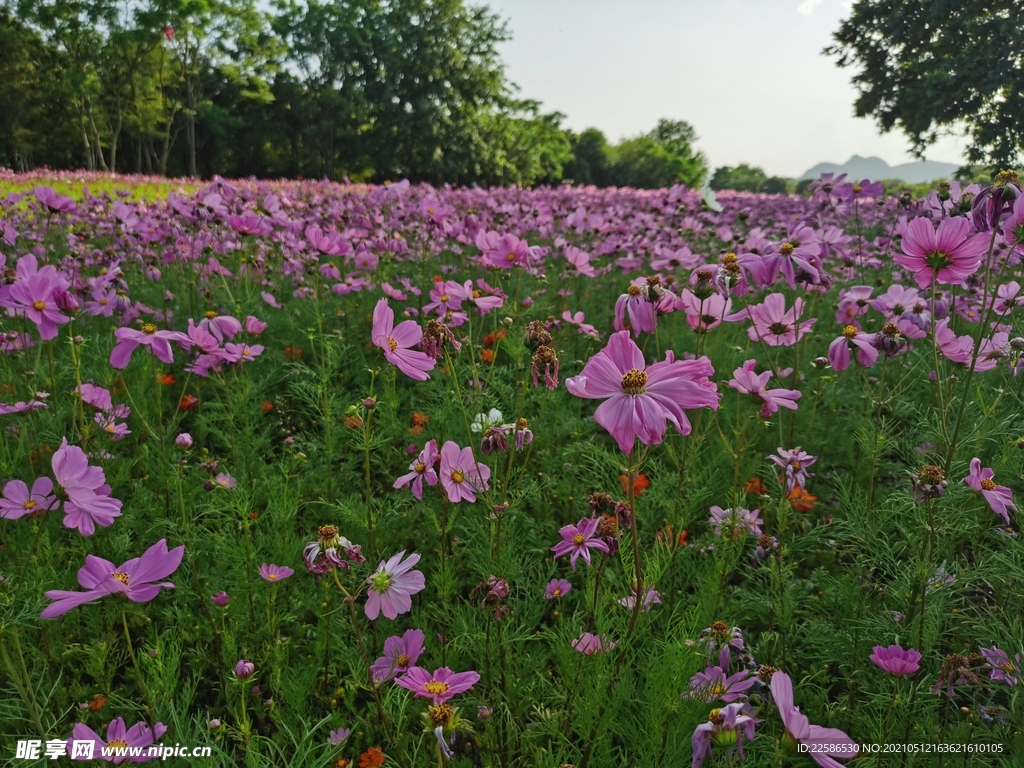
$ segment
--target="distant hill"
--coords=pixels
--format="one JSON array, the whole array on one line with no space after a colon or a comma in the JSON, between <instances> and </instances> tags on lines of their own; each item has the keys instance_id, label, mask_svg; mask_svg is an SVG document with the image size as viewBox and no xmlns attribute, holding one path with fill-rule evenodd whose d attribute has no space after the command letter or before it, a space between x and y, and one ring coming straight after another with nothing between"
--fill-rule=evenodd
<instances>
[{"instance_id":1,"label":"distant hill","mask_svg":"<svg viewBox=\"0 0 1024 768\"><path fill-rule=\"evenodd\" d=\"M803 179L816 179L824 173L848 174L848 180L861 180L866 178L876 182L885 179L898 179L908 183L922 183L951 177L960 167L956 164L933 161L920 161L891 166L880 158L854 155L845 164L821 163L808 170L798 178Z\"/></svg>"}]
</instances>

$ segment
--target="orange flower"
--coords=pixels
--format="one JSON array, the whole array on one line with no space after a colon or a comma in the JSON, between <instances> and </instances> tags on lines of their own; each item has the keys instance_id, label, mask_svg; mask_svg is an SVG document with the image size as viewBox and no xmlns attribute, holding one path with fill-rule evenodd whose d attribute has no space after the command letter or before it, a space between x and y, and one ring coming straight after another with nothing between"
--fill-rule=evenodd
<instances>
[{"instance_id":1,"label":"orange flower","mask_svg":"<svg viewBox=\"0 0 1024 768\"><path fill-rule=\"evenodd\" d=\"M253 521L257 520L259 516L258 512L254 511L249 513L248 518L248 519Z\"/></svg>"},{"instance_id":2,"label":"orange flower","mask_svg":"<svg viewBox=\"0 0 1024 768\"><path fill-rule=\"evenodd\" d=\"M743 489L744 493L758 495L762 495L767 493L767 490L759 477L753 477L744 484Z\"/></svg>"},{"instance_id":3,"label":"orange flower","mask_svg":"<svg viewBox=\"0 0 1024 768\"><path fill-rule=\"evenodd\" d=\"M297 360L301 359L302 355L302 350L300 347L292 346L287 346L284 351L286 357L290 360Z\"/></svg>"},{"instance_id":4,"label":"orange flower","mask_svg":"<svg viewBox=\"0 0 1024 768\"><path fill-rule=\"evenodd\" d=\"M199 399L195 396L191 394L186 394L181 397L179 404L179 410L188 411L196 409L199 405Z\"/></svg>"},{"instance_id":5,"label":"orange flower","mask_svg":"<svg viewBox=\"0 0 1024 768\"><path fill-rule=\"evenodd\" d=\"M490 347L494 344L495 338L495 333L490 333L483 338L483 342L484 346Z\"/></svg>"},{"instance_id":6,"label":"orange flower","mask_svg":"<svg viewBox=\"0 0 1024 768\"><path fill-rule=\"evenodd\" d=\"M507 329L499 329L495 334L495 338L499 341L507 337L508 333Z\"/></svg>"},{"instance_id":7,"label":"orange flower","mask_svg":"<svg viewBox=\"0 0 1024 768\"><path fill-rule=\"evenodd\" d=\"M347 427L354 429L362 427L363 423L362 419L358 416L346 416L344 420Z\"/></svg>"},{"instance_id":8,"label":"orange flower","mask_svg":"<svg viewBox=\"0 0 1024 768\"><path fill-rule=\"evenodd\" d=\"M684 528L673 543L673 538L674 530L672 524L668 524L656 533L656 543L670 548L674 545L680 547L686 546L689 533Z\"/></svg>"},{"instance_id":9,"label":"orange flower","mask_svg":"<svg viewBox=\"0 0 1024 768\"><path fill-rule=\"evenodd\" d=\"M262 412L270 412L274 410L274 406L272 402L268 400L262 401L261 408Z\"/></svg>"},{"instance_id":10,"label":"orange flower","mask_svg":"<svg viewBox=\"0 0 1024 768\"><path fill-rule=\"evenodd\" d=\"M483 362L488 364L493 363L495 355L494 351L490 349L482 349L480 354Z\"/></svg>"},{"instance_id":11,"label":"orange flower","mask_svg":"<svg viewBox=\"0 0 1024 768\"><path fill-rule=\"evenodd\" d=\"M433 282L438 283L443 282L445 278L441 275L434 275L432 278Z\"/></svg>"},{"instance_id":12,"label":"orange flower","mask_svg":"<svg viewBox=\"0 0 1024 768\"><path fill-rule=\"evenodd\" d=\"M173 373L168 373L156 378L157 383L163 386L169 386L175 384L175 378Z\"/></svg>"},{"instance_id":13,"label":"orange flower","mask_svg":"<svg viewBox=\"0 0 1024 768\"><path fill-rule=\"evenodd\" d=\"M645 474L640 473L633 482L633 492L635 496L640 496L649 485L649 481ZM625 475L620 475L620 480L623 494L628 494L628 477Z\"/></svg>"},{"instance_id":14,"label":"orange flower","mask_svg":"<svg viewBox=\"0 0 1024 768\"><path fill-rule=\"evenodd\" d=\"M91 699L88 706L89 711L96 712L101 711L108 701L108 697L97 692Z\"/></svg>"},{"instance_id":15,"label":"orange flower","mask_svg":"<svg viewBox=\"0 0 1024 768\"><path fill-rule=\"evenodd\" d=\"M382 751L376 747L370 747L360 755L360 760L359 764L360 768L378 768L384 764L386 757Z\"/></svg>"},{"instance_id":16,"label":"orange flower","mask_svg":"<svg viewBox=\"0 0 1024 768\"><path fill-rule=\"evenodd\" d=\"M334 768L347 768L351 765L351 761L346 758L340 758L333 762Z\"/></svg>"},{"instance_id":17,"label":"orange flower","mask_svg":"<svg viewBox=\"0 0 1024 768\"><path fill-rule=\"evenodd\" d=\"M796 511L801 513L809 511L813 509L813 502L818 500L817 497L810 494L804 489L798 488L794 488L792 492L788 495L791 507Z\"/></svg>"},{"instance_id":18,"label":"orange flower","mask_svg":"<svg viewBox=\"0 0 1024 768\"><path fill-rule=\"evenodd\" d=\"M16 389L14 383L6 383L0 384L0 392L7 394L15 393Z\"/></svg>"}]
</instances>

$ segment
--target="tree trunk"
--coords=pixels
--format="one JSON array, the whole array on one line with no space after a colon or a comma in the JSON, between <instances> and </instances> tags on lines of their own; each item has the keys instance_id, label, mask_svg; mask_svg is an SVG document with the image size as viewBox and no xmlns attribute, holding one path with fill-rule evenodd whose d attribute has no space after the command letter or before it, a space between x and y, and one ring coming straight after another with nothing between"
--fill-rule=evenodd
<instances>
[{"instance_id":1,"label":"tree trunk","mask_svg":"<svg viewBox=\"0 0 1024 768\"><path fill-rule=\"evenodd\" d=\"M77 103L78 115L84 154L87 169L91 171L95 171L95 164L92 149L88 137L84 115L83 104Z\"/></svg>"},{"instance_id":2,"label":"tree trunk","mask_svg":"<svg viewBox=\"0 0 1024 768\"><path fill-rule=\"evenodd\" d=\"M104 171L108 170L105 160L99 133L96 127L90 101L86 98L86 107L89 118L89 124L93 135L95 151L95 156L99 164L100 170Z\"/></svg>"},{"instance_id":3,"label":"tree trunk","mask_svg":"<svg viewBox=\"0 0 1024 768\"><path fill-rule=\"evenodd\" d=\"M196 96L190 76L186 83L186 90L188 99L187 132L187 138L189 150L189 175L193 178L197 178L196 151L195 120L196 106Z\"/></svg>"}]
</instances>

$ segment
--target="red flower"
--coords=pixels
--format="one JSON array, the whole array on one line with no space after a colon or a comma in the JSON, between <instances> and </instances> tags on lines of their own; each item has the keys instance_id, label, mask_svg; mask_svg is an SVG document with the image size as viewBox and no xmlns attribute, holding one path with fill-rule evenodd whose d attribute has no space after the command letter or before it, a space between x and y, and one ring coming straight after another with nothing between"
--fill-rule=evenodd
<instances>
[{"instance_id":1,"label":"red flower","mask_svg":"<svg viewBox=\"0 0 1024 768\"><path fill-rule=\"evenodd\" d=\"M168 373L156 378L157 383L163 386L169 386L175 384L175 378L173 373Z\"/></svg>"},{"instance_id":2,"label":"red flower","mask_svg":"<svg viewBox=\"0 0 1024 768\"><path fill-rule=\"evenodd\" d=\"M268 400L264 400L261 405L261 410L264 412L270 412L274 410L274 406L272 402Z\"/></svg>"},{"instance_id":3,"label":"red flower","mask_svg":"<svg viewBox=\"0 0 1024 768\"><path fill-rule=\"evenodd\" d=\"M199 399L195 395L189 394L183 394L179 403L179 410L188 411L196 409L199 405Z\"/></svg>"},{"instance_id":4,"label":"red flower","mask_svg":"<svg viewBox=\"0 0 1024 768\"><path fill-rule=\"evenodd\" d=\"M386 757L380 749L375 747L370 747L360 755L360 760L359 764L360 768L379 768L384 764Z\"/></svg>"},{"instance_id":5,"label":"red flower","mask_svg":"<svg viewBox=\"0 0 1024 768\"><path fill-rule=\"evenodd\" d=\"M647 489L649 485L649 481L645 474L639 473L633 483L633 491L635 496L641 496L643 491ZM623 494L628 494L628 477L625 475L620 475L620 480Z\"/></svg>"},{"instance_id":6,"label":"red flower","mask_svg":"<svg viewBox=\"0 0 1024 768\"><path fill-rule=\"evenodd\" d=\"M767 493L767 490L759 477L753 477L745 483L742 489L744 493L758 495L763 495Z\"/></svg>"},{"instance_id":7,"label":"red flower","mask_svg":"<svg viewBox=\"0 0 1024 768\"><path fill-rule=\"evenodd\" d=\"M346 426L353 429L359 428L363 426L363 420L358 416L346 416L344 420Z\"/></svg>"}]
</instances>

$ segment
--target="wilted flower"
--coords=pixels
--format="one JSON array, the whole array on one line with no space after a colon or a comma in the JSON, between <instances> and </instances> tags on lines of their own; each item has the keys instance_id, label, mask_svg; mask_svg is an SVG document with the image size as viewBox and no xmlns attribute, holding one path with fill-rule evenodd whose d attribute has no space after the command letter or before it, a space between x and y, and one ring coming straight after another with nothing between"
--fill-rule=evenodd
<instances>
[{"instance_id":1,"label":"wilted flower","mask_svg":"<svg viewBox=\"0 0 1024 768\"><path fill-rule=\"evenodd\" d=\"M308 571L317 574L324 574L336 567L349 568L349 561L359 564L365 562L365 558L360 554L361 546L352 544L348 539L340 535L339 530L336 525L323 525L318 528L316 539L305 546L303 556Z\"/></svg>"},{"instance_id":2,"label":"wilted flower","mask_svg":"<svg viewBox=\"0 0 1024 768\"><path fill-rule=\"evenodd\" d=\"M713 709L709 714L708 721L697 726L692 737L692 768L700 768L704 760L711 751L712 743L727 748L730 761L734 747L740 759L743 759L743 745L744 737L748 742L754 738L755 722L753 718L743 713L744 703L732 703L720 709Z\"/></svg>"},{"instance_id":3,"label":"wilted flower","mask_svg":"<svg viewBox=\"0 0 1024 768\"><path fill-rule=\"evenodd\" d=\"M1017 686L1021 673L1021 656L1018 652L1011 661L1007 652L994 646L990 648L979 648L980 652L992 669L990 679L1006 683L1011 686Z\"/></svg>"},{"instance_id":4,"label":"wilted flower","mask_svg":"<svg viewBox=\"0 0 1024 768\"><path fill-rule=\"evenodd\" d=\"M806 471L808 466L814 465L818 458L803 451L799 445L796 449L788 450L779 447L776 454L766 457L784 470L786 480L787 492L791 493L796 488L804 489L806 480L815 475Z\"/></svg>"}]
</instances>

